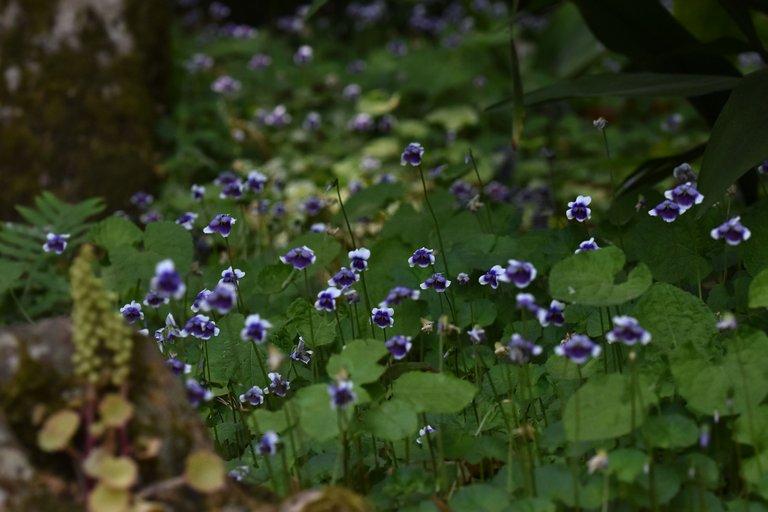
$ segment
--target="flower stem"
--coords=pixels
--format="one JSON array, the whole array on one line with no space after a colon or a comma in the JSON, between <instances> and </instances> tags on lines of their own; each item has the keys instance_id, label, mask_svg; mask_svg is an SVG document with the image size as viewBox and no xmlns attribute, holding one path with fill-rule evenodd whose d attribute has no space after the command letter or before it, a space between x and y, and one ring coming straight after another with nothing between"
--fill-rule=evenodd
<instances>
[{"instance_id":1,"label":"flower stem","mask_svg":"<svg viewBox=\"0 0 768 512\"><path fill-rule=\"evenodd\" d=\"M443 241L438 221L428 196L427 188L422 166L419 163L418 167L423 189L424 198L433 221L435 228L442 257L447 279L451 274L448 266L447 257L447 253Z\"/></svg>"},{"instance_id":2,"label":"flower stem","mask_svg":"<svg viewBox=\"0 0 768 512\"><path fill-rule=\"evenodd\" d=\"M308 300L308 315L310 327L310 335L312 342L310 346L314 346L315 338L314 331L313 314L312 297L309 282L308 273L305 267L303 271L304 275L305 287Z\"/></svg>"}]
</instances>

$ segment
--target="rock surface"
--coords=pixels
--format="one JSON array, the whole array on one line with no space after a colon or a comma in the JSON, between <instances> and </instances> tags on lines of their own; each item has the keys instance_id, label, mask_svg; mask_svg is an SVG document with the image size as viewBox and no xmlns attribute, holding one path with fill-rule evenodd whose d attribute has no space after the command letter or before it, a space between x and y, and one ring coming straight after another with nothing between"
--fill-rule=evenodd
<instances>
[{"instance_id":1,"label":"rock surface","mask_svg":"<svg viewBox=\"0 0 768 512\"><path fill-rule=\"evenodd\" d=\"M28 204L33 196L44 188L69 201L102 195L113 208L126 208L129 194L152 183L155 158L154 131L159 107L165 100L166 75L170 71L168 30L170 13L167 2L150 0L0 0L0 133L0 218L12 217L14 204Z\"/></svg>"}]
</instances>

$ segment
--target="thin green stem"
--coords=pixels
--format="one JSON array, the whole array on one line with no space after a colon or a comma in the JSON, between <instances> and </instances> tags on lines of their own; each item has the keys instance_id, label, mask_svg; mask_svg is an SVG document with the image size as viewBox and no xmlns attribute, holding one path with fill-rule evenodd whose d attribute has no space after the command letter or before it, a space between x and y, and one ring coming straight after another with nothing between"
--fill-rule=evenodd
<instances>
[{"instance_id":1,"label":"thin green stem","mask_svg":"<svg viewBox=\"0 0 768 512\"><path fill-rule=\"evenodd\" d=\"M310 326L310 330L311 342L310 346L314 346L315 336L313 317L314 313L312 303L312 296L310 287L309 282L308 274L306 266L303 271L304 274L305 288L308 300L308 315Z\"/></svg>"},{"instance_id":2,"label":"thin green stem","mask_svg":"<svg viewBox=\"0 0 768 512\"><path fill-rule=\"evenodd\" d=\"M437 236L446 275L447 278L452 275L448 267L447 256L440 229L438 220L430 202L427 189L426 180L425 180L422 166L419 163L418 167L424 195L425 201L433 221Z\"/></svg>"}]
</instances>

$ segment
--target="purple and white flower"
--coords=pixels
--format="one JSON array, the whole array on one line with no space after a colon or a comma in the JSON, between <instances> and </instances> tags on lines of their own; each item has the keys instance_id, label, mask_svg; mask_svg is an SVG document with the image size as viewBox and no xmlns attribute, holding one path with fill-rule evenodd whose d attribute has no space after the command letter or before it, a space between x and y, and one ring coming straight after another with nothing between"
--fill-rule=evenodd
<instances>
[{"instance_id":1,"label":"purple and white flower","mask_svg":"<svg viewBox=\"0 0 768 512\"><path fill-rule=\"evenodd\" d=\"M474 325L473 328L467 331L470 341L474 344L478 344L484 342L486 339L486 333L484 329L478 325Z\"/></svg>"},{"instance_id":2,"label":"purple and white flower","mask_svg":"<svg viewBox=\"0 0 768 512\"><path fill-rule=\"evenodd\" d=\"M313 131L317 130L321 127L322 121L321 115L318 112L312 111L307 114L302 124L303 128L308 131Z\"/></svg>"},{"instance_id":3,"label":"purple and white flower","mask_svg":"<svg viewBox=\"0 0 768 512\"><path fill-rule=\"evenodd\" d=\"M184 295L186 288L180 274L176 271L175 266L172 260L167 259L161 261L156 265L155 274L151 281L151 288L163 296L179 299Z\"/></svg>"},{"instance_id":4,"label":"purple and white flower","mask_svg":"<svg viewBox=\"0 0 768 512\"><path fill-rule=\"evenodd\" d=\"M405 358L412 347L411 337L399 335L396 335L385 342L385 346L395 360L401 360Z\"/></svg>"},{"instance_id":5,"label":"purple and white flower","mask_svg":"<svg viewBox=\"0 0 768 512\"><path fill-rule=\"evenodd\" d=\"M591 210L589 206L592 200L590 196L584 196L578 195L575 201L568 203L568 208L566 212L566 215L569 220L575 220L579 222L583 222L591 218Z\"/></svg>"},{"instance_id":6,"label":"purple and white flower","mask_svg":"<svg viewBox=\"0 0 768 512\"><path fill-rule=\"evenodd\" d=\"M279 373L275 372L271 372L267 375L270 381L269 388L273 394L279 397L284 397L287 395L290 388L290 382L282 377Z\"/></svg>"},{"instance_id":7,"label":"purple and white flower","mask_svg":"<svg viewBox=\"0 0 768 512\"><path fill-rule=\"evenodd\" d=\"M272 59L269 55L261 53L257 53L252 56L248 63L249 69L254 70L260 70L269 67L272 63Z\"/></svg>"},{"instance_id":8,"label":"purple and white flower","mask_svg":"<svg viewBox=\"0 0 768 512\"><path fill-rule=\"evenodd\" d=\"M219 94L226 95L233 95L240 91L241 87L241 82L230 76L224 75L217 78L211 85L211 90Z\"/></svg>"},{"instance_id":9,"label":"purple and white flower","mask_svg":"<svg viewBox=\"0 0 768 512\"><path fill-rule=\"evenodd\" d=\"M162 305L166 304L170 301L168 297L161 294L154 290L150 290L145 297L143 301L143 305L153 308L158 308Z\"/></svg>"},{"instance_id":10,"label":"purple and white flower","mask_svg":"<svg viewBox=\"0 0 768 512\"><path fill-rule=\"evenodd\" d=\"M332 286L318 293L316 302L314 304L315 310L321 311L332 312L336 310L336 303L335 299L341 295L341 291L337 288Z\"/></svg>"},{"instance_id":11,"label":"purple and white flower","mask_svg":"<svg viewBox=\"0 0 768 512\"><path fill-rule=\"evenodd\" d=\"M525 288L537 277L537 269L530 262L523 262L512 259L509 259L507 267L502 275L498 276L498 279L505 282L511 282L518 288Z\"/></svg>"},{"instance_id":12,"label":"purple and white flower","mask_svg":"<svg viewBox=\"0 0 768 512\"><path fill-rule=\"evenodd\" d=\"M519 334L513 334L510 341L505 348L505 352L510 362L514 364L521 365L528 363L532 358L541 354L542 352L542 347L531 342L525 339Z\"/></svg>"},{"instance_id":13,"label":"purple and white flower","mask_svg":"<svg viewBox=\"0 0 768 512\"><path fill-rule=\"evenodd\" d=\"M262 192L265 188L268 178L257 170L253 170L248 173L246 180L245 185L250 191L256 193Z\"/></svg>"},{"instance_id":14,"label":"purple and white flower","mask_svg":"<svg viewBox=\"0 0 768 512\"><path fill-rule=\"evenodd\" d=\"M336 287L343 289L347 288L351 286L360 279L360 276L352 270L345 267L342 267L332 278L328 280L328 285Z\"/></svg>"},{"instance_id":15,"label":"purple and white flower","mask_svg":"<svg viewBox=\"0 0 768 512\"><path fill-rule=\"evenodd\" d=\"M401 155L401 161L400 159L401 166L409 165L414 166L420 166L424 152L422 145L416 142L411 142L406 146Z\"/></svg>"},{"instance_id":16,"label":"purple and white flower","mask_svg":"<svg viewBox=\"0 0 768 512\"><path fill-rule=\"evenodd\" d=\"M358 248L348 253L348 257L350 258L350 267L354 270L358 272L362 272L366 270L368 265L368 260L371 254L369 249L365 248Z\"/></svg>"},{"instance_id":17,"label":"purple and white flower","mask_svg":"<svg viewBox=\"0 0 768 512\"><path fill-rule=\"evenodd\" d=\"M196 338L204 340L208 340L212 337L219 335L219 329L209 317L202 315L195 315L188 320L180 334L184 337L191 335Z\"/></svg>"},{"instance_id":18,"label":"purple and white flower","mask_svg":"<svg viewBox=\"0 0 768 512\"><path fill-rule=\"evenodd\" d=\"M728 245L736 246L742 242L748 240L751 236L751 231L740 222L740 217L737 216L730 219L718 227L711 231L711 237L716 240L724 239Z\"/></svg>"},{"instance_id":19,"label":"purple and white flower","mask_svg":"<svg viewBox=\"0 0 768 512\"><path fill-rule=\"evenodd\" d=\"M257 386L253 386L247 391L239 396L239 401L242 403L246 403L254 407L257 407L263 404L265 400L265 393L262 389Z\"/></svg>"},{"instance_id":20,"label":"purple and white flower","mask_svg":"<svg viewBox=\"0 0 768 512\"><path fill-rule=\"evenodd\" d=\"M666 222L672 222L678 218L684 211L682 207L677 203L668 199L666 199L650 210L648 212L649 216L660 217Z\"/></svg>"},{"instance_id":21,"label":"purple and white flower","mask_svg":"<svg viewBox=\"0 0 768 512\"><path fill-rule=\"evenodd\" d=\"M447 279L440 273L435 273L428 278L422 283L420 284L420 288L424 290L429 289L434 289L436 292L441 293L445 292L450 285L451 281Z\"/></svg>"},{"instance_id":22,"label":"purple and white flower","mask_svg":"<svg viewBox=\"0 0 768 512\"><path fill-rule=\"evenodd\" d=\"M268 329L272 328L272 324L265 319L263 319L257 314L250 314L245 320L245 325L241 332L241 339L244 341L252 341L258 344L262 344L266 339Z\"/></svg>"},{"instance_id":23,"label":"purple and white flower","mask_svg":"<svg viewBox=\"0 0 768 512\"><path fill-rule=\"evenodd\" d=\"M598 250L599 248L598 244L595 241L594 236L589 239L581 242L579 246L575 252L576 254L584 252L588 252Z\"/></svg>"},{"instance_id":24,"label":"purple and white flower","mask_svg":"<svg viewBox=\"0 0 768 512\"><path fill-rule=\"evenodd\" d=\"M691 182L687 182L673 188L673 189L665 191L664 195L666 199L673 201L680 207L680 214L682 214L694 205L699 204L703 201L704 197L696 188L695 184Z\"/></svg>"},{"instance_id":25,"label":"purple and white flower","mask_svg":"<svg viewBox=\"0 0 768 512\"><path fill-rule=\"evenodd\" d=\"M241 279L245 276L245 272L239 269L234 269L231 265L230 267L221 272L221 278L219 283L229 283L234 285L238 283L240 279Z\"/></svg>"},{"instance_id":26,"label":"purple and white flower","mask_svg":"<svg viewBox=\"0 0 768 512\"><path fill-rule=\"evenodd\" d=\"M236 223L236 219L227 214L217 214L207 227L203 228L203 233L208 234L219 233L222 237L226 238L231 234L232 226Z\"/></svg>"},{"instance_id":27,"label":"purple and white flower","mask_svg":"<svg viewBox=\"0 0 768 512\"><path fill-rule=\"evenodd\" d=\"M316 262L316 257L313 251L308 246L301 246L290 250L284 255L279 257L281 262L292 265L297 270L301 270Z\"/></svg>"},{"instance_id":28,"label":"purple and white flower","mask_svg":"<svg viewBox=\"0 0 768 512\"><path fill-rule=\"evenodd\" d=\"M614 343L619 342L625 345L632 346L638 343L642 345L647 345L651 340L651 335L648 331L641 327L639 323L635 318L628 316L617 316L612 319L615 328L606 334L607 343Z\"/></svg>"},{"instance_id":29,"label":"purple and white flower","mask_svg":"<svg viewBox=\"0 0 768 512\"><path fill-rule=\"evenodd\" d=\"M185 228L186 230L191 231L196 220L199 214L192 212L185 212L176 220L176 224L178 224Z\"/></svg>"},{"instance_id":30,"label":"purple and white flower","mask_svg":"<svg viewBox=\"0 0 768 512\"><path fill-rule=\"evenodd\" d=\"M172 314L169 313L166 318L164 327L157 329L154 334L154 338L158 344L162 353L162 344L173 342L179 337L183 337L178 327Z\"/></svg>"},{"instance_id":31,"label":"purple and white flower","mask_svg":"<svg viewBox=\"0 0 768 512\"><path fill-rule=\"evenodd\" d=\"M555 349L555 353L560 356L566 357L576 364L582 364L586 362L591 358L595 358L601 353L601 349L600 345L595 343L587 336L579 334L575 334L564 340Z\"/></svg>"},{"instance_id":32,"label":"purple and white flower","mask_svg":"<svg viewBox=\"0 0 768 512\"><path fill-rule=\"evenodd\" d=\"M143 210L147 208L152 205L154 201L154 197L152 195L142 191L139 191L130 198L130 202L139 209Z\"/></svg>"},{"instance_id":33,"label":"purple and white flower","mask_svg":"<svg viewBox=\"0 0 768 512\"><path fill-rule=\"evenodd\" d=\"M141 305L135 301L131 301L131 302L127 304L120 308L120 312L124 319L130 324L134 324L138 320L143 320L144 316Z\"/></svg>"},{"instance_id":34,"label":"purple and white flower","mask_svg":"<svg viewBox=\"0 0 768 512\"><path fill-rule=\"evenodd\" d=\"M215 311L221 315L228 314L237 304L237 290L234 284L224 282L219 282L214 290L205 295L204 300L199 306L205 311Z\"/></svg>"},{"instance_id":35,"label":"purple and white flower","mask_svg":"<svg viewBox=\"0 0 768 512\"><path fill-rule=\"evenodd\" d=\"M213 397L213 393L199 384L197 380L191 378L186 381L186 387L187 397L190 403L195 407L197 407L204 402L210 401Z\"/></svg>"},{"instance_id":36,"label":"purple and white flower","mask_svg":"<svg viewBox=\"0 0 768 512\"><path fill-rule=\"evenodd\" d=\"M62 234L46 233L46 242L42 245L44 252L53 252L59 255L63 253L67 246L67 241L70 237L70 234Z\"/></svg>"},{"instance_id":37,"label":"purple and white flower","mask_svg":"<svg viewBox=\"0 0 768 512\"><path fill-rule=\"evenodd\" d=\"M565 304L556 300L552 300L548 308L539 308L537 312L537 317L542 327L545 327L549 325L561 326L565 324L564 312Z\"/></svg>"},{"instance_id":38,"label":"purple and white flower","mask_svg":"<svg viewBox=\"0 0 768 512\"><path fill-rule=\"evenodd\" d=\"M335 410L340 408L343 409L357 400L357 396L353 390L353 383L349 380L341 380L337 382L329 384L328 389L328 393L331 398L330 405L331 403L331 408Z\"/></svg>"},{"instance_id":39,"label":"purple and white flower","mask_svg":"<svg viewBox=\"0 0 768 512\"><path fill-rule=\"evenodd\" d=\"M290 355L290 359L300 362L305 365L307 365L311 362L311 358L313 351L305 348L305 343L302 337L300 335L299 337L298 344L294 348Z\"/></svg>"},{"instance_id":40,"label":"purple and white flower","mask_svg":"<svg viewBox=\"0 0 768 512\"><path fill-rule=\"evenodd\" d=\"M456 278L457 284L461 286L465 285L469 283L470 278L468 274L464 272L460 272L457 276Z\"/></svg>"},{"instance_id":41,"label":"purple and white flower","mask_svg":"<svg viewBox=\"0 0 768 512\"><path fill-rule=\"evenodd\" d=\"M417 444L421 445L422 443L421 439L437 431L437 430L429 425L427 425L424 427L419 429L419 436L416 440Z\"/></svg>"},{"instance_id":42,"label":"purple and white flower","mask_svg":"<svg viewBox=\"0 0 768 512\"><path fill-rule=\"evenodd\" d=\"M306 45L301 45L297 50L294 55L293 59L296 64L301 65L305 65L311 62L313 58L313 50L310 46Z\"/></svg>"},{"instance_id":43,"label":"purple and white flower","mask_svg":"<svg viewBox=\"0 0 768 512\"><path fill-rule=\"evenodd\" d=\"M420 291L401 286L397 286L392 288L387 296L383 301L379 303L379 307L392 307L398 305L404 300L418 300L420 296Z\"/></svg>"},{"instance_id":44,"label":"purple and white flower","mask_svg":"<svg viewBox=\"0 0 768 512\"><path fill-rule=\"evenodd\" d=\"M516 306L520 309L524 309L538 315L539 307L536 303L535 298L532 294L526 293L518 293L516 296Z\"/></svg>"},{"instance_id":45,"label":"purple and white flower","mask_svg":"<svg viewBox=\"0 0 768 512\"><path fill-rule=\"evenodd\" d=\"M203 200L205 196L205 187L197 184L192 184L191 191L193 200L198 201L198 202Z\"/></svg>"},{"instance_id":46,"label":"purple and white flower","mask_svg":"<svg viewBox=\"0 0 768 512\"><path fill-rule=\"evenodd\" d=\"M166 365L174 375L179 376L185 375L190 373L192 369L191 365L187 364L180 360L175 357L169 357L165 362Z\"/></svg>"},{"instance_id":47,"label":"purple and white flower","mask_svg":"<svg viewBox=\"0 0 768 512\"><path fill-rule=\"evenodd\" d=\"M206 309L205 301L207 297L211 292L211 291L207 289L203 289L203 290L199 292L193 300L190 308L193 313L198 313L202 309Z\"/></svg>"},{"instance_id":48,"label":"purple and white flower","mask_svg":"<svg viewBox=\"0 0 768 512\"><path fill-rule=\"evenodd\" d=\"M383 329L394 325L394 317L393 319L394 311L392 308L373 308L371 314L371 318L373 323L379 327Z\"/></svg>"},{"instance_id":49,"label":"purple and white flower","mask_svg":"<svg viewBox=\"0 0 768 512\"><path fill-rule=\"evenodd\" d=\"M431 266L435 264L434 250L423 247L414 252L412 256L407 259L410 267L418 266L422 268L426 268Z\"/></svg>"},{"instance_id":50,"label":"purple and white flower","mask_svg":"<svg viewBox=\"0 0 768 512\"><path fill-rule=\"evenodd\" d=\"M280 441L278 434L272 431L267 431L262 437L258 443L256 447L256 451L261 455L267 455L274 456L277 452L277 446Z\"/></svg>"},{"instance_id":51,"label":"purple and white flower","mask_svg":"<svg viewBox=\"0 0 768 512\"><path fill-rule=\"evenodd\" d=\"M499 278L505 274L505 270L499 265L495 265L486 273L479 278L479 284L484 285L490 285L492 289L497 289L499 285Z\"/></svg>"}]
</instances>

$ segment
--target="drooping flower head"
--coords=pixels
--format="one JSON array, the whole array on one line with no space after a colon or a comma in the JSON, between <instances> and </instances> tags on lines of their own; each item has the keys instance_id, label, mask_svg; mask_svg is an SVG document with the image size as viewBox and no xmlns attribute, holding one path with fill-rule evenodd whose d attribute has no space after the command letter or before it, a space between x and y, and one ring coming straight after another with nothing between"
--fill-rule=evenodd
<instances>
[{"instance_id":1,"label":"drooping flower head","mask_svg":"<svg viewBox=\"0 0 768 512\"><path fill-rule=\"evenodd\" d=\"M287 395L290 388L290 382L282 377L279 373L275 372L271 372L267 375L270 381L269 388L273 394L279 397L284 397Z\"/></svg>"},{"instance_id":2,"label":"drooping flower head","mask_svg":"<svg viewBox=\"0 0 768 512\"><path fill-rule=\"evenodd\" d=\"M263 390L257 386L254 386L244 393L238 396L241 403L246 403L254 407L260 406L264 403L265 399Z\"/></svg>"},{"instance_id":3,"label":"drooping flower head","mask_svg":"<svg viewBox=\"0 0 768 512\"><path fill-rule=\"evenodd\" d=\"M407 259L410 267L418 266L422 268L426 268L431 266L435 263L434 250L423 247L414 252L412 256Z\"/></svg>"},{"instance_id":4,"label":"drooping flower head","mask_svg":"<svg viewBox=\"0 0 768 512\"><path fill-rule=\"evenodd\" d=\"M513 259L510 259L504 273L498 277L499 280L512 283L518 288L525 288L534 280L537 274L537 270L531 263L518 261Z\"/></svg>"},{"instance_id":5,"label":"drooping flower head","mask_svg":"<svg viewBox=\"0 0 768 512\"><path fill-rule=\"evenodd\" d=\"M278 434L272 431L267 431L262 437L258 443L256 447L256 451L261 455L267 455L274 456L277 452L277 447L280 440Z\"/></svg>"},{"instance_id":6,"label":"drooping flower head","mask_svg":"<svg viewBox=\"0 0 768 512\"><path fill-rule=\"evenodd\" d=\"M730 312L725 312L721 313L718 313L718 320L715 325L717 329L721 332L734 331L737 329L738 325L736 318L734 314Z\"/></svg>"},{"instance_id":7,"label":"drooping flower head","mask_svg":"<svg viewBox=\"0 0 768 512\"><path fill-rule=\"evenodd\" d=\"M332 278L328 280L328 286L340 287L342 290L351 286L360 279L360 276L352 270L345 267L342 267L337 273L332 276Z\"/></svg>"},{"instance_id":8,"label":"drooping flower head","mask_svg":"<svg viewBox=\"0 0 768 512\"><path fill-rule=\"evenodd\" d=\"M680 207L680 213L683 213L695 204L699 204L703 201L704 197L696 188L695 184L691 182L687 182L673 188L673 189L665 191L664 195L666 199L673 201Z\"/></svg>"},{"instance_id":9,"label":"drooping flower head","mask_svg":"<svg viewBox=\"0 0 768 512\"><path fill-rule=\"evenodd\" d=\"M297 270L301 270L312 264L317 260L313 250L306 246L301 246L290 250L283 256L279 256L282 263L291 265Z\"/></svg>"},{"instance_id":10,"label":"drooping flower head","mask_svg":"<svg viewBox=\"0 0 768 512\"><path fill-rule=\"evenodd\" d=\"M598 245L595 241L594 237L591 238L580 243L579 246L575 252L576 254L584 252L594 251L599 249Z\"/></svg>"},{"instance_id":11,"label":"drooping flower head","mask_svg":"<svg viewBox=\"0 0 768 512\"><path fill-rule=\"evenodd\" d=\"M740 222L740 217L737 216L730 219L718 227L711 231L711 237L716 240L724 239L727 244L734 246L738 245L742 242L748 240L751 236L751 231Z\"/></svg>"},{"instance_id":12,"label":"drooping flower head","mask_svg":"<svg viewBox=\"0 0 768 512\"><path fill-rule=\"evenodd\" d=\"M172 314L169 313L166 318L164 327L157 329L154 334L154 338L158 344L162 353L163 349L162 344L174 342L178 337L182 337L181 332L178 327Z\"/></svg>"},{"instance_id":13,"label":"drooping flower head","mask_svg":"<svg viewBox=\"0 0 768 512\"><path fill-rule=\"evenodd\" d=\"M330 404L332 409L343 409L357 400L357 397L353 390L353 383L349 380L338 380L340 381L329 384L328 389L328 393L331 398Z\"/></svg>"},{"instance_id":14,"label":"drooping flower head","mask_svg":"<svg viewBox=\"0 0 768 512\"><path fill-rule=\"evenodd\" d=\"M222 188L219 195L220 199L239 199L243 194L244 189L244 185L239 178L235 180L226 182L222 184Z\"/></svg>"},{"instance_id":15,"label":"drooping flower head","mask_svg":"<svg viewBox=\"0 0 768 512\"><path fill-rule=\"evenodd\" d=\"M683 163L673 168L673 175L676 180L683 183L688 182L696 182L696 176L689 163Z\"/></svg>"},{"instance_id":16,"label":"drooping flower head","mask_svg":"<svg viewBox=\"0 0 768 512\"><path fill-rule=\"evenodd\" d=\"M368 260L371 254L369 249L365 248L358 248L348 253L348 257L350 258L350 265L352 269L358 272L362 272L366 270L368 265Z\"/></svg>"},{"instance_id":17,"label":"drooping flower head","mask_svg":"<svg viewBox=\"0 0 768 512\"><path fill-rule=\"evenodd\" d=\"M175 266L172 260L167 259L161 261L156 265L155 274L151 281L151 288L164 297L172 297L179 300L184 294L186 290L186 286L182 280L181 275L176 271Z\"/></svg>"},{"instance_id":18,"label":"drooping flower head","mask_svg":"<svg viewBox=\"0 0 768 512\"><path fill-rule=\"evenodd\" d=\"M414 290L401 286L397 286L392 288L386 298L379 305L379 307L392 307L400 304L404 300L418 300L420 296L420 290Z\"/></svg>"},{"instance_id":19,"label":"drooping flower head","mask_svg":"<svg viewBox=\"0 0 768 512\"><path fill-rule=\"evenodd\" d=\"M215 324L209 317L202 315L195 315L188 320L184 328L181 332L181 336L186 337L187 335L191 335L196 338L204 340L208 340L214 336L218 336L219 332L219 328Z\"/></svg>"},{"instance_id":20,"label":"drooping flower head","mask_svg":"<svg viewBox=\"0 0 768 512\"><path fill-rule=\"evenodd\" d=\"M666 222L672 222L678 218L684 211L680 205L673 201L666 199L652 209L648 211L648 215L656 217L657 216L662 218Z\"/></svg>"},{"instance_id":21,"label":"drooping flower head","mask_svg":"<svg viewBox=\"0 0 768 512\"><path fill-rule=\"evenodd\" d=\"M135 301L132 301L124 306L119 310L124 319L130 324L134 324L138 320L143 320L144 316L141 305Z\"/></svg>"},{"instance_id":22,"label":"drooping flower head","mask_svg":"<svg viewBox=\"0 0 768 512\"><path fill-rule=\"evenodd\" d=\"M206 297L212 292L208 289L204 289L199 292L193 300L190 306L190 310L194 313L198 313L202 309L207 310L207 306L205 304Z\"/></svg>"},{"instance_id":23,"label":"drooping flower head","mask_svg":"<svg viewBox=\"0 0 768 512\"><path fill-rule=\"evenodd\" d=\"M614 343L619 342L629 346L632 346L638 343L645 345L651 342L651 335L648 331L641 327L639 323L635 318L627 316L617 316L613 318L614 329L606 334L606 338L609 343Z\"/></svg>"},{"instance_id":24,"label":"drooping flower head","mask_svg":"<svg viewBox=\"0 0 768 512\"><path fill-rule=\"evenodd\" d=\"M486 273L481 276L478 281L482 285L490 285L492 289L497 289L499 285L499 278L504 275L505 271L500 265L495 265Z\"/></svg>"},{"instance_id":25,"label":"drooping flower head","mask_svg":"<svg viewBox=\"0 0 768 512\"><path fill-rule=\"evenodd\" d=\"M395 360L403 360L412 348L411 337L399 335L396 335L385 342L385 346Z\"/></svg>"},{"instance_id":26,"label":"drooping flower head","mask_svg":"<svg viewBox=\"0 0 768 512\"><path fill-rule=\"evenodd\" d=\"M46 241L43 245L43 250L46 252L53 252L59 255L63 253L67 246L67 241L70 237L70 234L62 234L46 233Z\"/></svg>"},{"instance_id":27,"label":"drooping flower head","mask_svg":"<svg viewBox=\"0 0 768 512\"><path fill-rule=\"evenodd\" d=\"M582 364L586 362L591 358L597 357L601 351L601 347L585 335L578 334L574 334L562 342L555 349L555 353L560 356L566 357L576 364Z\"/></svg>"},{"instance_id":28,"label":"drooping flower head","mask_svg":"<svg viewBox=\"0 0 768 512\"><path fill-rule=\"evenodd\" d=\"M186 212L177 218L176 223L180 225L190 232L193 228L194 223L199 215L193 212Z\"/></svg>"},{"instance_id":29,"label":"drooping flower head","mask_svg":"<svg viewBox=\"0 0 768 512\"><path fill-rule=\"evenodd\" d=\"M305 343L302 337L300 335L299 337L298 344L294 348L290 355L291 359L302 363L307 365L311 362L311 358L313 351L305 348Z\"/></svg>"},{"instance_id":30,"label":"drooping flower head","mask_svg":"<svg viewBox=\"0 0 768 512\"><path fill-rule=\"evenodd\" d=\"M422 145L416 142L410 142L405 148L402 153L400 162L402 166L408 165L415 166L420 166L424 152Z\"/></svg>"},{"instance_id":31,"label":"drooping flower head","mask_svg":"<svg viewBox=\"0 0 768 512\"><path fill-rule=\"evenodd\" d=\"M457 275L456 280L458 284L458 285L462 286L468 284L470 279L468 274L464 272L461 272Z\"/></svg>"},{"instance_id":32,"label":"drooping flower head","mask_svg":"<svg viewBox=\"0 0 768 512\"><path fill-rule=\"evenodd\" d=\"M578 195L575 201L568 203L568 208L566 212L566 215L569 220L575 220L579 222L583 222L591 218L591 210L589 206L592 200L590 196L584 196Z\"/></svg>"},{"instance_id":33,"label":"drooping flower head","mask_svg":"<svg viewBox=\"0 0 768 512\"><path fill-rule=\"evenodd\" d=\"M142 191L139 191L130 198L130 202L139 209L143 210L146 209L153 204L154 198L152 195Z\"/></svg>"},{"instance_id":34,"label":"drooping flower head","mask_svg":"<svg viewBox=\"0 0 768 512\"><path fill-rule=\"evenodd\" d=\"M419 429L419 436L416 440L416 444L422 445L422 438L431 434L437 431L437 430L429 425L427 425L424 427Z\"/></svg>"},{"instance_id":35,"label":"drooping flower head","mask_svg":"<svg viewBox=\"0 0 768 512\"><path fill-rule=\"evenodd\" d=\"M372 322L379 327L383 329L383 328L392 327L394 324L394 318L393 320L394 310L391 308L373 308L371 315Z\"/></svg>"},{"instance_id":36,"label":"drooping flower head","mask_svg":"<svg viewBox=\"0 0 768 512\"><path fill-rule=\"evenodd\" d=\"M219 233L222 237L226 238L231 234L232 226L236 223L236 219L227 214L217 214L211 222L202 231L207 234Z\"/></svg>"},{"instance_id":37,"label":"drooping flower head","mask_svg":"<svg viewBox=\"0 0 768 512\"><path fill-rule=\"evenodd\" d=\"M545 327L551 324L557 326L561 326L565 324L564 312L565 304L556 300L552 300L548 308L539 308L537 312L537 317L542 327Z\"/></svg>"},{"instance_id":38,"label":"drooping flower head","mask_svg":"<svg viewBox=\"0 0 768 512\"><path fill-rule=\"evenodd\" d=\"M336 304L335 299L341 295L341 292L338 288L330 287L325 290L318 293L316 303L315 301L314 307L319 311L333 312L336 308Z\"/></svg>"},{"instance_id":39,"label":"drooping flower head","mask_svg":"<svg viewBox=\"0 0 768 512\"><path fill-rule=\"evenodd\" d=\"M244 341L252 341L258 344L263 343L266 339L268 329L272 327L272 325L269 321L260 318L259 314L250 314L245 320L245 325L241 332L241 339Z\"/></svg>"},{"instance_id":40,"label":"drooping flower head","mask_svg":"<svg viewBox=\"0 0 768 512\"><path fill-rule=\"evenodd\" d=\"M519 334L512 334L510 342L505 347L507 356L509 361L514 364L521 365L528 363L532 358L542 353L542 347L531 342L525 339Z\"/></svg>"},{"instance_id":41,"label":"drooping flower head","mask_svg":"<svg viewBox=\"0 0 768 512\"><path fill-rule=\"evenodd\" d=\"M436 292L441 293L445 292L450 285L451 281L447 279L440 273L434 273L431 277L427 278L424 282L420 284L420 288L424 290L429 289L434 289Z\"/></svg>"}]
</instances>

